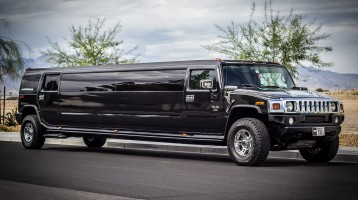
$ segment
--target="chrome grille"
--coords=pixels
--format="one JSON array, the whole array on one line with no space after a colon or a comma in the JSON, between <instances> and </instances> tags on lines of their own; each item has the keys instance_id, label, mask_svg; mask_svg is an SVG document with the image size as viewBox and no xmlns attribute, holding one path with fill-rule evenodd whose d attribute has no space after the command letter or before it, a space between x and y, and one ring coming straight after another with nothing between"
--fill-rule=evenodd
<instances>
[{"instance_id":1,"label":"chrome grille","mask_svg":"<svg viewBox=\"0 0 358 200\"><path fill-rule=\"evenodd\" d=\"M308 113L328 113L333 112L331 106L331 102L334 102L332 101L327 101L309 100L302 100L300 101L294 101L295 103L295 112ZM338 104L337 105L338 107Z\"/></svg>"}]
</instances>

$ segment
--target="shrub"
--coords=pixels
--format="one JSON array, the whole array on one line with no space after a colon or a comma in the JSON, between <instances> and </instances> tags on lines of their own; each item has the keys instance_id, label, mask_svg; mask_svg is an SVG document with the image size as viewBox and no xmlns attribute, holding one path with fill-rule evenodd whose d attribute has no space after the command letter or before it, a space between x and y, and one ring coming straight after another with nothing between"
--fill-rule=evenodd
<instances>
[{"instance_id":1,"label":"shrub","mask_svg":"<svg viewBox=\"0 0 358 200\"><path fill-rule=\"evenodd\" d=\"M12 129L4 125L0 125L0 132L12 132Z\"/></svg>"},{"instance_id":2,"label":"shrub","mask_svg":"<svg viewBox=\"0 0 358 200\"><path fill-rule=\"evenodd\" d=\"M321 88L317 88L316 91L318 92L322 92L325 91Z\"/></svg>"},{"instance_id":3,"label":"shrub","mask_svg":"<svg viewBox=\"0 0 358 200\"><path fill-rule=\"evenodd\" d=\"M18 97L16 96L12 97L9 97L5 99L7 100L18 100Z\"/></svg>"},{"instance_id":4,"label":"shrub","mask_svg":"<svg viewBox=\"0 0 358 200\"><path fill-rule=\"evenodd\" d=\"M7 126L15 126L17 125L16 116L17 112L17 108L13 109L12 110L12 111L7 113L5 117L5 122L3 123Z\"/></svg>"}]
</instances>

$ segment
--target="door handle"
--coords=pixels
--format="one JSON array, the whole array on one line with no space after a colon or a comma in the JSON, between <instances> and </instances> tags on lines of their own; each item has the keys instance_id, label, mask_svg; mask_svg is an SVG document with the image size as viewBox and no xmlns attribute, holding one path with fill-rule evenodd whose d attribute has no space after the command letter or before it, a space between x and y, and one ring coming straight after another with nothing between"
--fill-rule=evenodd
<instances>
[{"instance_id":1,"label":"door handle","mask_svg":"<svg viewBox=\"0 0 358 200\"><path fill-rule=\"evenodd\" d=\"M45 94L39 94L39 101L43 101L45 96L43 95Z\"/></svg>"}]
</instances>

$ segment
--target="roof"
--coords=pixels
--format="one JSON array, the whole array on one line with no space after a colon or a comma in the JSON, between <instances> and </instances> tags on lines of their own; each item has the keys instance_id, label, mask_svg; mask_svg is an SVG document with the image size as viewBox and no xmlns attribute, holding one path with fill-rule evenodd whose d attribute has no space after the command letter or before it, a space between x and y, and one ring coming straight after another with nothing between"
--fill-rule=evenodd
<instances>
[{"instance_id":1,"label":"roof","mask_svg":"<svg viewBox=\"0 0 358 200\"><path fill-rule=\"evenodd\" d=\"M196 66L200 67L215 66L219 65L221 63L227 63L250 64L272 64L277 65L277 63L269 62L256 61L234 60L223 60L217 59L219 60L199 60L181 61L159 62L143 63L127 64L105 65L98 66L76 67L64 67L42 68L32 68L34 69L29 68L26 70L26 74L39 74L45 72L58 72L67 73L90 72L101 72L122 71L136 70L155 69L177 69L182 67L185 68L188 66Z\"/></svg>"}]
</instances>

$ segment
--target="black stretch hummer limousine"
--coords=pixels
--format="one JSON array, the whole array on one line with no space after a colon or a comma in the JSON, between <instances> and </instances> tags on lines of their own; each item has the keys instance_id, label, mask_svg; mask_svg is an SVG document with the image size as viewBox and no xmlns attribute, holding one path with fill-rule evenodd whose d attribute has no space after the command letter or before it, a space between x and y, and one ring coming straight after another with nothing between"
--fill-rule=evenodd
<instances>
[{"instance_id":1,"label":"black stretch hummer limousine","mask_svg":"<svg viewBox=\"0 0 358 200\"><path fill-rule=\"evenodd\" d=\"M99 66L95 67L69 68L27 69L22 79L19 95L19 103L17 121L22 124L21 135L23 147L30 149L37 149L42 147L46 138L82 137L87 147L98 148L104 145L107 138L119 138L198 143L227 145L229 154L238 165L258 165L265 161L270 150L299 149L302 157L311 162L326 162L334 158L339 146L340 126L344 120L343 104L336 99L309 91L305 88L297 87L285 67L277 63L218 59L213 60L165 62Z\"/></svg>"}]
</instances>

